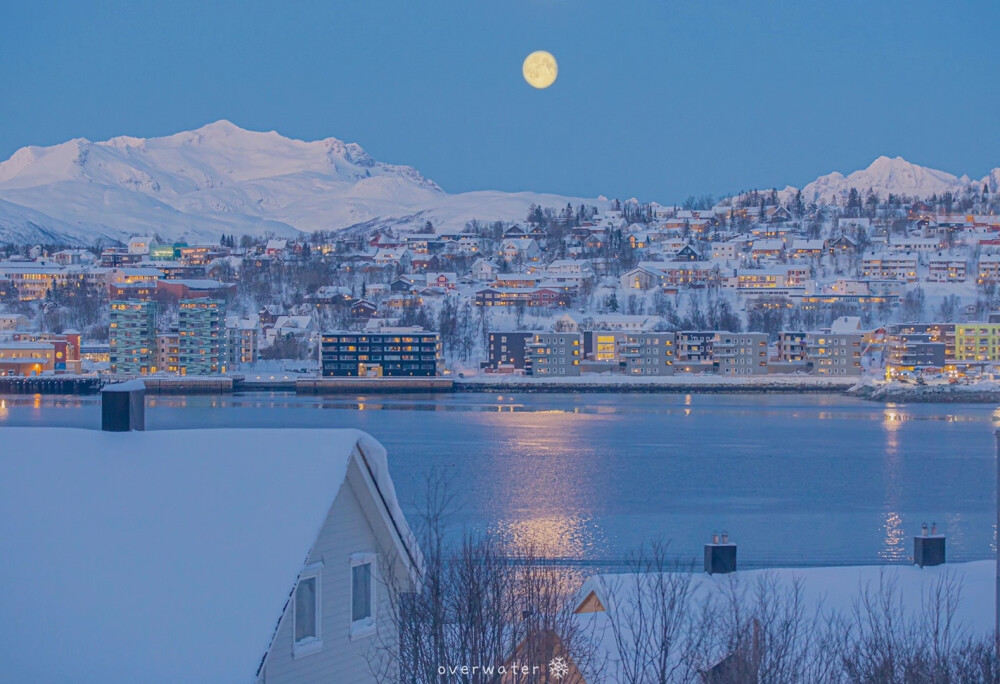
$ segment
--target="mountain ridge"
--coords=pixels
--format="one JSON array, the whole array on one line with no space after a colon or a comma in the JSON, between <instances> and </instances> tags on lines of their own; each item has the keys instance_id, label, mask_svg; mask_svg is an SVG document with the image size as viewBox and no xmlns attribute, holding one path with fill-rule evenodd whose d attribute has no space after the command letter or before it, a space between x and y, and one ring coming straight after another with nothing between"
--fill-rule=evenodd
<instances>
[{"instance_id":1,"label":"mountain ridge","mask_svg":"<svg viewBox=\"0 0 1000 684\"><path fill-rule=\"evenodd\" d=\"M49 147L25 146L0 163L0 241L92 244L97 241L122 241L135 234L156 235L167 241L216 242L221 234L297 236L319 230L335 231L361 225L412 227L430 220L439 229L461 230L468 220L522 221L531 203L554 208L582 203L607 206L607 200L528 192L478 191L450 194L414 167L378 162L359 144L330 137L314 141L296 140L272 131L250 131L224 119L191 130L160 137L117 136L98 143L79 137ZM852 186L863 194L870 188L881 195L924 196L960 190L972 182L987 184L992 192L1000 191L1000 168L993 169L981 182L913 164L901 158L878 157L866 168L846 175L836 172L821 176L802 188L806 202L841 203ZM796 190L790 186L781 192L783 197Z\"/></svg>"}]
</instances>

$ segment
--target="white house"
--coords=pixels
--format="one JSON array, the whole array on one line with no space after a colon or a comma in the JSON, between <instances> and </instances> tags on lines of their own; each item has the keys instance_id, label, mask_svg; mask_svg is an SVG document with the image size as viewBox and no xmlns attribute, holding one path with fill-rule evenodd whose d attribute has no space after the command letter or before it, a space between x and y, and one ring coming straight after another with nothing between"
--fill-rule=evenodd
<instances>
[{"instance_id":1,"label":"white house","mask_svg":"<svg viewBox=\"0 0 1000 684\"><path fill-rule=\"evenodd\" d=\"M509 238L502 241L499 254L509 260L519 260L529 262L538 261L540 256L540 250L536 241L531 238Z\"/></svg>"},{"instance_id":2,"label":"white house","mask_svg":"<svg viewBox=\"0 0 1000 684\"><path fill-rule=\"evenodd\" d=\"M413 260L411 252L405 247L391 249L389 248L378 248L373 256L374 263L382 265L396 265L401 272L409 272Z\"/></svg>"},{"instance_id":3,"label":"white house","mask_svg":"<svg viewBox=\"0 0 1000 684\"><path fill-rule=\"evenodd\" d=\"M90 681L113 682L371 682L366 652L376 640L394 639L384 580L392 576L403 591L416 589L423 561L398 505L381 444L357 430L221 429L115 433L74 429L10 428L4 431L0 462L0 537L3 541L3 561L0 565L0 608L5 619L0 651L4 680L23 682Z\"/></svg>"},{"instance_id":4,"label":"white house","mask_svg":"<svg viewBox=\"0 0 1000 684\"><path fill-rule=\"evenodd\" d=\"M637 290L647 290L655 288L659 286L664 275L662 264L656 264L652 262L641 262L635 267L626 271L620 276L619 281L620 288L624 290L632 289Z\"/></svg>"},{"instance_id":5,"label":"white house","mask_svg":"<svg viewBox=\"0 0 1000 684\"><path fill-rule=\"evenodd\" d=\"M546 278L555 283L579 287L596 279L596 275L590 261L586 260L566 259L552 261L546 269Z\"/></svg>"},{"instance_id":6,"label":"white house","mask_svg":"<svg viewBox=\"0 0 1000 684\"><path fill-rule=\"evenodd\" d=\"M492 262L488 260L480 258L473 263L470 270L470 274L476 281L483 282L492 281L499 271L498 267Z\"/></svg>"},{"instance_id":7,"label":"white house","mask_svg":"<svg viewBox=\"0 0 1000 684\"><path fill-rule=\"evenodd\" d=\"M0 331L4 332L26 330L29 328L29 321L26 316L19 314L0 314Z\"/></svg>"},{"instance_id":8,"label":"white house","mask_svg":"<svg viewBox=\"0 0 1000 684\"><path fill-rule=\"evenodd\" d=\"M148 255L150 251L150 247L154 244L153 238L149 236L136 236L130 238L128 242L128 253L135 255Z\"/></svg>"}]
</instances>

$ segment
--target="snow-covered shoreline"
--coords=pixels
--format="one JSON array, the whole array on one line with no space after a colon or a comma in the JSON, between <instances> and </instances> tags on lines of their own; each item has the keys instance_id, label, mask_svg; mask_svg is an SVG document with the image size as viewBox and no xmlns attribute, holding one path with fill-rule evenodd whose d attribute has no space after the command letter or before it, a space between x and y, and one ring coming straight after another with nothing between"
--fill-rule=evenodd
<instances>
[{"instance_id":1,"label":"snow-covered shoreline","mask_svg":"<svg viewBox=\"0 0 1000 684\"><path fill-rule=\"evenodd\" d=\"M638 392L705 393L723 392L734 393L760 393L775 392L792 393L843 392L855 384L856 379L807 376L789 376L725 377L705 375L692 375L661 377L634 377L615 375L589 375L567 378L545 377L534 377L519 375L479 375L469 378L459 378L454 381L456 391L591 392Z\"/></svg>"},{"instance_id":2,"label":"snow-covered shoreline","mask_svg":"<svg viewBox=\"0 0 1000 684\"><path fill-rule=\"evenodd\" d=\"M857 384L846 391L847 395L869 400L890 403L975 403L1000 404L1000 382L989 380L983 380L968 384L949 384L945 383L919 384L868 380Z\"/></svg>"}]
</instances>

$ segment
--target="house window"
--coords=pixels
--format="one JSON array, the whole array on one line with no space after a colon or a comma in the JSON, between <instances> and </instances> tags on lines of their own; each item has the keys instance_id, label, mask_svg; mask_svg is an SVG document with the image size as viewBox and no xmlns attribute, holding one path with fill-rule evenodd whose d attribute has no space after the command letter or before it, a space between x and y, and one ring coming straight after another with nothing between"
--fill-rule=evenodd
<instances>
[{"instance_id":1,"label":"house window","mask_svg":"<svg viewBox=\"0 0 1000 684\"><path fill-rule=\"evenodd\" d=\"M357 553L351 555L351 620L350 635L352 639L369 635L375 633L375 555L371 553Z\"/></svg>"},{"instance_id":2,"label":"house window","mask_svg":"<svg viewBox=\"0 0 1000 684\"><path fill-rule=\"evenodd\" d=\"M321 630L321 577L322 563L317 563L306 567L302 572L295 590L293 609L293 658L316 652L322 649Z\"/></svg>"}]
</instances>

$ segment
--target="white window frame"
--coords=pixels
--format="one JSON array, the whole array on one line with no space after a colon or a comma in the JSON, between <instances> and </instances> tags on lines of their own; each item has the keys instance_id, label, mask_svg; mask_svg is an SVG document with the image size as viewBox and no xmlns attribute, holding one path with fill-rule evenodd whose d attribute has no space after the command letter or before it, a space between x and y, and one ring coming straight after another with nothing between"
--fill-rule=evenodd
<instances>
[{"instance_id":1,"label":"white window frame","mask_svg":"<svg viewBox=\"0 0 1000 684\"><path fill-rule=\"evenodd\" d=\"M293 658L297 658L321 651L323 647L322 634L322 573L323 565L321 561L306 566L301 572L292 597L292 623L291 627L292 649ZM315 619L316 633L315 637L309 637L296 641L295 632L297 621L297 594L300 582L309 579L315 579Z\"/></svg>"},{"instance_id":2,"label":"white window frame","mask_svg":"<svg viewBox=\"0 0 1000 684\"><path fill-rule=\"evenodd\" d=\"M358 566L370 563L371 567L370 601L371 615L367 618L355 621L351 619L349 634L351 640L373 636L377 630L377 604L376 599L377 593L376 589L377 579L377 561L376 554L372 552L361 552L359 553L352 553L350 558L349 581L350 593L349 597L351 609L353 609L353 597L354 593L353 578L353 569Z\"/></svg>"}]
</instances>

